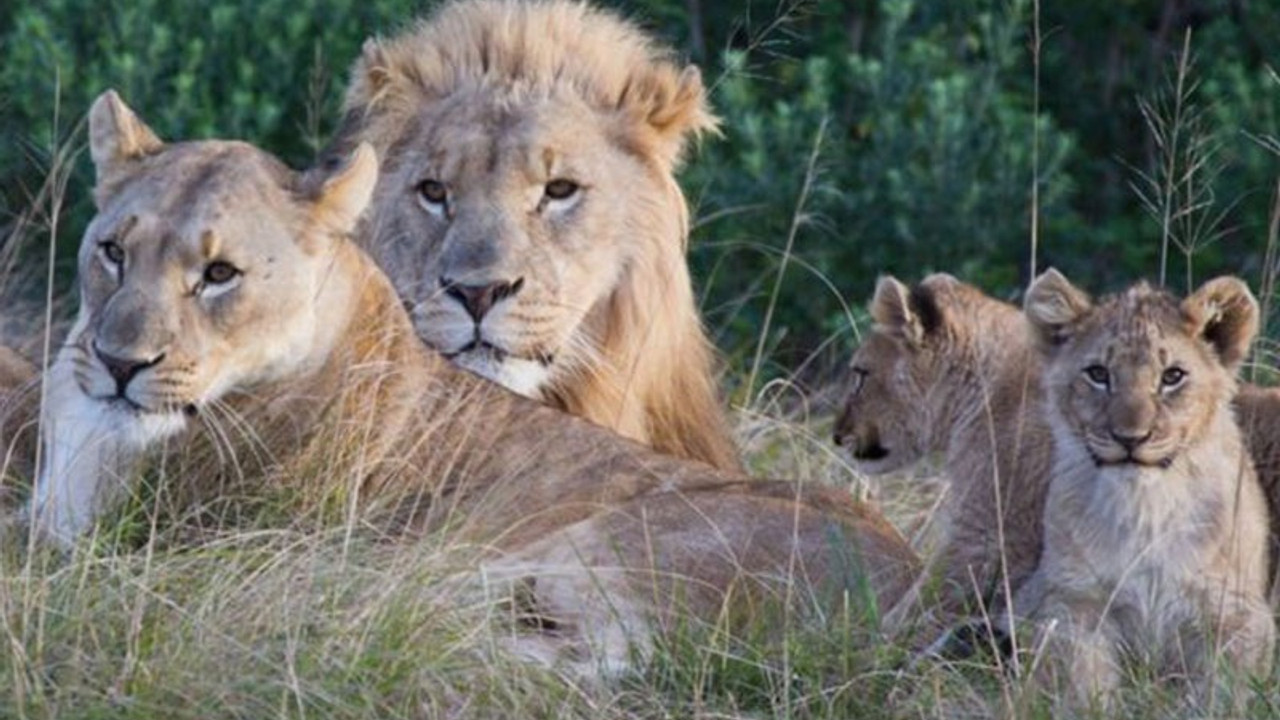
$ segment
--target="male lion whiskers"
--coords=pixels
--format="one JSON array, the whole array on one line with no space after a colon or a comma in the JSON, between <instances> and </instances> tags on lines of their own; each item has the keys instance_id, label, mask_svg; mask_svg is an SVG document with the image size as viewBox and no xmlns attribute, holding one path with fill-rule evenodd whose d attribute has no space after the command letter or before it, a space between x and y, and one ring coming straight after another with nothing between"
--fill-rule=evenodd
<instances>
[{"instance_id":1,"label":"male lion whiskers","mask_svg":"<svg viewBox=\"0 0 1280 720\"><path fill-rule=\"evenodd\" d=\"M1041 666L1047 681L1067 684L1069 704L1108 703L1121 680L1123 659L1147 661L1162 677L1189 678L1202 702L1211 699L1220 661L1229 667L1233 691L1220 696L1241 702L1244 675L1268 672L1276 628L1263 591L1267 574L1267 508L1231 410L1238 370L1258 329L1258 305L1245 284L1230 276L1211 280L1183 301L1142 284L1096 304L1052 269L1031 284L1024 309L1046 358L1043 383L1054 440L1054 463L1045 513L1045 539L1040 567L1015 595L1015 610L1038 621L1049 640Z\"/></svg>"},{"instance_id":2,"label":"male lion whiskers","mask_svg":"<svg viewBox=\"0 0 1280 720\"><path fill-rule=\"evenodd\" d=\"M696 67L680 67L636 27L603 10L570 1L477 0L449 3L407 34L369 42L352 72L344 124L332 146L339 158L361 141L371 142L384 161L371 216L358 236L406 299L421 338L462 367L666 452L734 470L741 467L718 398L711 346L702 329L685 259L688 229L687 207L674 175L689 139L716 126Z\"/></svg>"},{"instance_id":3,"label":"male lion whiskers","mask_svg":"<svg viewBox=\"0 0 1280 720\"><path fill-rule=\"evenodd\" d=\"M667 618L714 621L728 607L819 607L870 592L881 603L901 592L915 571L915 557L877 510L833 489L728 476L698 462L667 456L457 369L421 343L389 280L348 236L378 181L376 154L365 144L340 169L299 176L251 145L221 141L164 144L110 91L90 111L91 148L98 174L98 213L85 234L79 258L81 312L50 373L45 409L47 463L36 482L30 516L39 535L65 545L77 541L137 474L141 452L178 454L211 439L232 463L253 442L270 442L251 481L269 486L287 481L351 503L351 522L389 535L438 532L482 550L488 576L521 588L538 617L554 620L556 633L530 632L518 641L522 652L555 661L579 659L583 671L625 668L632 642L643 654L654 626ZM206 438L197 422L214 412L235 420L237 432Z\"/></svg>"}]
</instances>

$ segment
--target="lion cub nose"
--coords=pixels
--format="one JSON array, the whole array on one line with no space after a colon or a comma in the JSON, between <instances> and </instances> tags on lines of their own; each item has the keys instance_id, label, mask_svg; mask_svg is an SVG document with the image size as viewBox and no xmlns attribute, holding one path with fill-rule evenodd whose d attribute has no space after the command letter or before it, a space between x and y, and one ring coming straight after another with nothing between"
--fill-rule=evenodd
<instances>
[{"instance_id":1,"label":"lion cub nose","mask_svg":"<svg viewBox=\"0 0 1280 720\"><path fill-rule=\"evenodd\" d=\"M442 277L440 281L445 290L446 294L460 302L475 322L479 323L486 314L499 302L518 293L525 283L522 277L512 282L502 281L479 285L461 284Z\"/></svg>"},{"instance_id":2,"label":"lion cub nose","mask_svg":"<svg viewBox=\"0 0 1280 720\"><path fill-rule=\"evenodd\" d=\"M117 394L123 395L126 387L131 380L140 372L159 363L164 357L163 353L153 358L144 360L118 357L104 352L95 344L93 349L95 354L117 384Z\"/></svg>"},{"instance_id":3,"label":"lion cub nose","mask_svg":"<svg viewBox=\"0 0 1280 720\"><path fill-rule=\"evenodd\" d=\"M1151 434L1150 431L1118 431L1112 430L1111 435L1113 440L1127 451L1131 452L1150 438Z\"/></svg>"}]
</instances>

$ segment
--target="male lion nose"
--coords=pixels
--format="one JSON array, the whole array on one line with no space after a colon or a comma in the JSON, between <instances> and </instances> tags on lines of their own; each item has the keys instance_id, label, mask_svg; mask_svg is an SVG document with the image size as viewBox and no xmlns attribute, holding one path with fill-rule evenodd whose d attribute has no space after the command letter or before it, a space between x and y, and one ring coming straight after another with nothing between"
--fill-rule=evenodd
<instances>
[{"instance_id":1,"label":"male lion nose","mask_svg":"<svg viewBox=\"0 0 1280 720\"><path fill-rule=\"evenodd\" d=\"M95 343L93 348L95 354L116 383L118 395L123 396L128 383L140 372L161 362L164 357L163 353L153 358L144 360L118 357L101 351Z\"/></svg>"},{"instance_id":2,"label":"male lion nose","mask_svg":"<svg viewBox=\"0 0 1280 720\"><path fill-rule=\"evenodd\" d=\"M1149 439L1151 435L1151 431L1118 431L1112 430L1111 435L1112 439L1130 453L1136 448Z\"/></svg>"},{"instance_id":3,"label":"male lion nose","mask_svg":"<svg viewBox=\"0 0 1280 720\"><path fill-rule=\"evenodd\" d=\"M439 280L446 293L461 303L475 322L479 323L492 307L502 300L519 292L525 282L521 277L512 282L501 281L480 285L459 284L443 277Z\"/></svg>"}]
</instances>

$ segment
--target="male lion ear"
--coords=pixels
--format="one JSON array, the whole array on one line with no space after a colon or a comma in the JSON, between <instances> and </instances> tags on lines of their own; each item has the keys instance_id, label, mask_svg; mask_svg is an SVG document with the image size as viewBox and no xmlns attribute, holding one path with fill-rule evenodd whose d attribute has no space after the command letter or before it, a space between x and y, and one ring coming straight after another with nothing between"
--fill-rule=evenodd
<instances>
[{"instance_id":1,"label":"male lion ear","mask_svg":"<svg viewBox=\"0 0 1280 720\"><path fill-rule=\"evenodd\" d=\"M1224 366L1233 371L1244 360L1259 329L1259 304L1245 282L1235 277L1223 276L1204 283L1197 291L1182 302L1181 308L1192 335L1201 338L1212 347Z\"/></svg>"},{"instance_id":2,"label":"male lion ear","mask_svg":"<svg viewBox=\"0 0 1280 720\"><path fill-rule=\"evenodd\" d=\"M678 72L670 63L660 63L645 74L634 78L624 87L617 101L618 107L639 118L652 134L654 152L673 170L678 165L688 141L706 132L717 132L719 121L710 110L699 69L691 64Z\"/></svg>"},{"instance_id":3,"label":"male lion ear","mask_svg":"<svg viewBox=\"0 0 1280 720\"><path fill-rule=\"evenodd\" d=\"M1086 294L1074 286L1056 269L1050 268L1034 280L1028 289L1024 301L1024 312L1041 347L1047 350L1062 345L1070 336L1072 327L1091 310L1092 302Z\"/></svg>"},{"instance_id":4,"label":"male lion ear","mask_svg":"<svg viewBox=\"0 0 1280 720\"><path fill-rule=\"evenodd\" d=\"M378 158L371 145L362 141L347 162L324 179L315 193L312 212L313 218L339 233L347 233L353 230L361 214L369 204L378 178Z\"/></svg>"},{"instance_id":5,"label":"male lion ear","mask_svg":"<svg viewBox=\"0 0 1280 720\"><path fill-rule=\"evenodd\" d=\"M114 90L106 90L93 103L88 115L90 152L97 176L95 196L99 203L111 192L111 187L131 170L138 159L159 152L163 147L163 143L153 131L125 104Z\"/></svg>"}]
</instances>

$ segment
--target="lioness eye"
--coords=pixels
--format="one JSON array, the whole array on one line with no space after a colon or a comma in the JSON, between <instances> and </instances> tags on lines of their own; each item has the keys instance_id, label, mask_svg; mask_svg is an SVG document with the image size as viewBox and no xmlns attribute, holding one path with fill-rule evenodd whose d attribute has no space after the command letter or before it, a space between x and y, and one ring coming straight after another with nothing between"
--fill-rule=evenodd
<instances>
[{"instance_id":1,"label":"lioness eye","mask_svg":"<svg viewBox=\"0 0 1280 720\"><path fill-rule=\"evenodd\" d=\"M437 180L429 179L421 182L418 186L418 191L423 200L432 205L442 205L447 201L448 193L446 186Z\"/></svg>"},{"instance_id":2,"label":"lioness eye","mask_svg":"<svg viewBox=\"0 0 1280 720\"><path fill-rule=\"evenodd\" d=\"M105 240L99 243L99 247L105 259L112 264L117 265L123 263L125 256L124 250L118 243L113 240Z\"/></svg>"},{"instance_id":3,"label":"lioness eye","mask_svg":"<svg viewBox=\"0 0 1280 720\"><path fill-rule=\"evenodd\" d=\"M1180 385L1186 377L1187 372L1177 367L1171 367L1164 370L1161 377L1161 383L1164 388L1171 388Z\"/></svg>"},{"instance_id":4,"label":"lioness eye","mask_svg":"<svg viewBox=\"0 0 1280 720\"><path fill-rule=\"evenodd\" d=\"M240 271L232 265L223 261L215 261L208 264L205 269L203 275L203 281L211 285L221 285L231 281L240 274Z\"/></svg>"},{"instance_id":5,"label":"lioness eye","mask_svg":"<svg viewBox=\"0 0 1280 720\"><path fill-rule=\"evenodd\" d=\"M570 197L577 193L580 187L577 183L567 179L560 178L552 180L545 185L544 192L547 198L554 200L562 200Z\"/></svg>"},{"instance_id":6,"label":"lioness eye","mask_svg":"<svg viewBox=\"0 0 1280 720\"><path fill-rule=\"evenodd\" d=\"M1104 366L1098 365L1090 365L1084 371L1086 376L1090 382L1101 387L1105 387L1109 385L1109 371Z\"/></svg>"}]
</instances>

